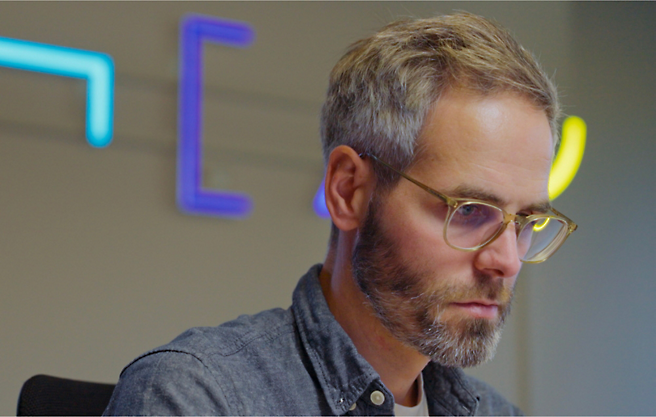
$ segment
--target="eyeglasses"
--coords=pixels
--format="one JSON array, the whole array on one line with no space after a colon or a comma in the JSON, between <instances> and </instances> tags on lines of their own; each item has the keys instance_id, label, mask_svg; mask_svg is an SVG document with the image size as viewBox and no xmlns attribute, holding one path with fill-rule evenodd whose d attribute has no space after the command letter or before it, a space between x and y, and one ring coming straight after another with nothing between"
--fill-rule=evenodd
<instances>
[{"instance_id":1,"label":"eyeglasses","mask_svg":"<svg viewBox=\"0 0 656 417\"><path fill-rule=\"evenodd\" d=\"M466 198L452 198L431 188L400 171L369 153L361 153L361 157L368 156L374 161L388 168L401 176L444 202L446 207L446 213L441 213L444 220L443 236L446 243L454 249L466 251L476 251L492 243L500 236L510 223L514 223L517 239L517 248L520 260L526 263L539 263L544 261L554 254L567 238L578 227L574 222L553 208L548 209L554 214L512 214L493 204L483 201Z\"/></svg>"}]
</instances>

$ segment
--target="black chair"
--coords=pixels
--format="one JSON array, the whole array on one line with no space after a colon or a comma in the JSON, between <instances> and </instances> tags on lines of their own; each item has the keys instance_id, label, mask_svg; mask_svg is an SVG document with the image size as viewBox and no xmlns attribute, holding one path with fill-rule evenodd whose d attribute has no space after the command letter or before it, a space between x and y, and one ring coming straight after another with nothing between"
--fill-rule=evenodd
<instances>
[{"instance_id":1,"label":"black chair","mask_svg":"<svg viewBox=\"0 0 656 417\"><path fill-rule=\"evenodd\" d=\"M79 416L83 415L94 416L101 416L109 401L116 384L95 383L61 378L45 375L36 375L27 380L23 385L19 396L17 412L17 416Z\"/></svg>"}]
</instances>

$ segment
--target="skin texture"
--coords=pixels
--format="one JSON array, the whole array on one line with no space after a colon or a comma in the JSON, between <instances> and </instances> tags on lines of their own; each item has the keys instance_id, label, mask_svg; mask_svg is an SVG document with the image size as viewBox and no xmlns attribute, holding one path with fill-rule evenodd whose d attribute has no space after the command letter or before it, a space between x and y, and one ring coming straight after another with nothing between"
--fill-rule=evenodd
<instances>
[{"instance_id":1,"label":"skin texture","mask_svg":"<svg viewBox=\"0 0 656 417\"><path fill-rule=\"evenodd\" d=\"M442 202L403 178L387 193L375 195L375 179L370 158L361 159L352 148L341 146L332 151L327 167L326 182L326 201L333 221L340 230L337 246L329 251L320 278L329 307L359 351L381 376L383 382L401 405L414 406L418 401L417 377L431 358L447 365L468 366L492 356L502 323L503 312L508 310L516 278L521 266L517 253L515 229L511 224L495 242L476 252L462 252L449 247L443 240L441 219L436 215ZM509 212L531 214L532 208L548 202L547 184L552 155L552 139L546 115L527 100L510 92L485 97L463 90L453 90L444 94L430 112L420 137L421 157L406 173L437 190L454 197L477 197L494 202ZM422 316L429 323L442 323L446 332L451 332L459 353L436 353L419 347L420 342L434 342L435 334L422 332ZM482 328L492 339L468 345L471 352L482 350L484 354L468 362L452 363L454 355L461 358L463 349ZM480 308L479 301L494 304L499 308ZM361 260L370 262L362 273ZM355 250L356 254L355 276L352 261ZM391 325L385 314L393 316ZM476 323L478 331L470 331Z\"/></svg>"}]
</instances>

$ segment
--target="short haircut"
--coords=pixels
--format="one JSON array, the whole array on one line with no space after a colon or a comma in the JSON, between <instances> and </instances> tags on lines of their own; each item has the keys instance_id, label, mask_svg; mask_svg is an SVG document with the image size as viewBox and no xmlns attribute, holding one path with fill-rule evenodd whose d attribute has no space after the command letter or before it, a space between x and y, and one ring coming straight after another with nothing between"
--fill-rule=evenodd
<instances>
[{"instance_id":1,"label":"short haircut","mask_svg":"<svg viewBox=\"0 0 656 417\"><path fill-rule=\"evenodd\" d=\"M322 109L321 130L324 158L327 163L331 150L340 145L348 145L360 152L370 152L401 170L408 168L414 160L418 137L426 115L440 96L449 88L463 88L485 95L508 91L517 92L545 111L555 138L560 114L556 88L532 55L517 42L508 31L490 20L466 12L425 19L397 21L388 25L373 35L353 43L331 72L326 100Z\"/></svg>"},{"instance_id":2,"label":"short haircut","mask_svg":"<svg viewBox=\"0 0 656 417\"><path fill-rule=\"evenodd\" d=\"M322 108L321 131L324 159L326 163L332 150L339 145L347 145L359 152L370 152L401 170L406 170L415 162L418 155L418 140L426 116L440 96L450 88L462 88L484 95L506 92L516 92L544 111L549 121L556 146L560 112L556 88L531 53L522 47L507 30L492 21L470 13L459 13L426 19L404 20L391 23L373 35L353 43L331 72L326 100ZM377 191L388 189L399 180L399 175L374 164L377 181ZM331 245L335 243L337 229L333 226Z\"/></svg>"}]
</instances>

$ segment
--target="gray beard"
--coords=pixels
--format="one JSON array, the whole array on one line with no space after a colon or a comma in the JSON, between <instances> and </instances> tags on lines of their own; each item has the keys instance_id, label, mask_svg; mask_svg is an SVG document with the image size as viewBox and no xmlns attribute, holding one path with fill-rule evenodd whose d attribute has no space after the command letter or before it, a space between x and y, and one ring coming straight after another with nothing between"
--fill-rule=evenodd
<instances>
[{"instance_id":1,"label":"gray beard","mask_svg":"<svg viewBox=\"0 0 656 417\"><path fill-rule=\"evenodd\" d=\"M462 288L444 286L432 292L428 291L420 274L412 271L399 260L397 245L382 233L377 216L378 203L376 198L370 203L367 216L352 256L352 271L355 282L366 297L369 305L382 324L398 340L443 366L460 367L471 367L486 362L494 356L505 320L510 311L511 303L500 306L500 315L497 322L479 318L464 319L454 322L441 320L443 308L455 294L463 292ZM503 289L503 283L482 274L476 277L477 285L465 291L469 296L474 294L494 299Z\"/></svg>"}]
</instances>

